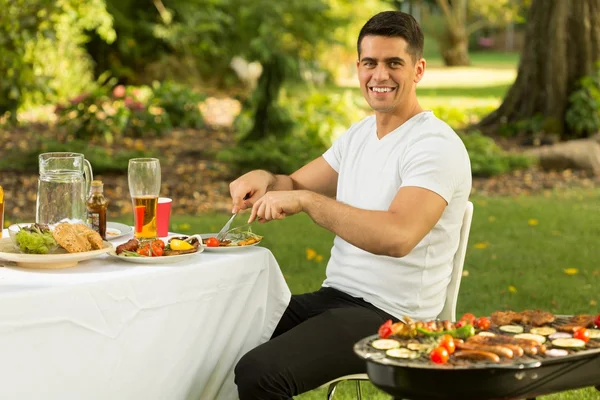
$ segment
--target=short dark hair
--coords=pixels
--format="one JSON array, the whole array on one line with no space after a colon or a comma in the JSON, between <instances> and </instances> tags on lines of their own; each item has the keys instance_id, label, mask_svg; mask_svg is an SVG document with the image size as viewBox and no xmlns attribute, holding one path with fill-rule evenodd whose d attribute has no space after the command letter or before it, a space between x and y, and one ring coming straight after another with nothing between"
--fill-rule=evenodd
<instances>
[{"instance_id":1,"label":"short dark hair","mask_svg":"<svg viewBox=\"0 0 600 400\"><path fill-rule=\"evenodd\" d=\"M415 62L422 57L424 45L424 36L418 22L409 14L399 11L385 11L377 14L369 19L362 28L358 36L357 47L359 58L361 53L361 42L364 37L370 35L375 36L398 37L405 39L408 45L407 50Z\"/></svg>"}]
</instances>

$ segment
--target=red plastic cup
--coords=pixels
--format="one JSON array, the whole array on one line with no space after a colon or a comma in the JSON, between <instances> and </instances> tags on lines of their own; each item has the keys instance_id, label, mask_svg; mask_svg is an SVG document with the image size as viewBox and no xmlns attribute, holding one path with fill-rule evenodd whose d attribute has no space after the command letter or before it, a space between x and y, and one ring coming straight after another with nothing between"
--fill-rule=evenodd
<instances>
[{"instance_id":1,"label":"red plastic cup","mask_svg":"<svg viewBox=\"0 0 600 400\"><path fill-rule=\"evenodd\" d=\"M172 199L169 198L159 197L157 207L157 219L156 223L157 229L157 233L158 237L164 237L168 236L169 230L171 209Z\"/></svg>"}]
</instances>

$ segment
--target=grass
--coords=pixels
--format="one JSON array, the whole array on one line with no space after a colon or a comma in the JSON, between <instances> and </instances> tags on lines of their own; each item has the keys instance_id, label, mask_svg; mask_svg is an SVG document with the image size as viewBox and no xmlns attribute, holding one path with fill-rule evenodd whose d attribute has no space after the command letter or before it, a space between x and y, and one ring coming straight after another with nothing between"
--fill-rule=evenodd
<instances>
[{"instance_id":1,"label":"grass","mask_svg":"<svg viewBox=\"0 0 600 400\"><path fill-rule=\"evenodd\" d=\"M557 313L599 313L600 249L597 244L600 231L600 188L599 189L553 192L531 197L472 197L475 207L465 266L465 276L462 281L457 313L471 312L480 315L488 315L495 310L506 309L520 310L538 308ZM264 236L263 245L274 253L292 292L299 293L318 289L325 275L325 268L334 235L317 226L305 215L297 215L284 220L263 225L253 225L253 230ZM227 214L208 214L197 217L174 216L172 229L182 232L201 232L216 231L226 220ZM600 400L600 392L590 389L583 389L538 398L542 400ZM390 399L368 383L362 383L364 398L377 400ZM336 399L345 400L354 399L354 383L341 384L336 394ZM297 397L298 400L326 399L325 389L319 389Z\"/></svg>"}]
</instances>

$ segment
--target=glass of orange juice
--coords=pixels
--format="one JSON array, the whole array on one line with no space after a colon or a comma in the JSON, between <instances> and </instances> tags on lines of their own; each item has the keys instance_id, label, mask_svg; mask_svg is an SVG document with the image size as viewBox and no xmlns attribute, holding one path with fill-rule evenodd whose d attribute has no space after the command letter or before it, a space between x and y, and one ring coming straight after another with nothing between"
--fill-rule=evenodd
<instances>
[{"instance_id":1,"label":"glass of orange juice","mask_svg":"<svg viewBox=\"0 0 600 400\"><path fill-rule=\"evenodd\" d=\"M157 238L156 216L157 206L161 183L161 172L160 163L157 158L137 158L129 160L128 171L128 182L134 213L134 236L138 239L153 239Z\"/></svg>"}]
</instances>

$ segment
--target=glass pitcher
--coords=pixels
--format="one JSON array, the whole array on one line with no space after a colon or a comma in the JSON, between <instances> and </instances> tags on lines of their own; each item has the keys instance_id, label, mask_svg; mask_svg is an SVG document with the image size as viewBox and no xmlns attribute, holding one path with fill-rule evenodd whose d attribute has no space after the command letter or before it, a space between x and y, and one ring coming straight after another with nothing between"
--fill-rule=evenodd
<instances>
[{"instance_id":1,"label":"glass pitcher","mask_svg":"<svg viewBox=\"0 0 600 400\"><path fill-rule=\"evenodd\" d=\"M83 154L66 152L54 152L39 154L39 170L38 189L36 205L36 223L52 224L62 221L86 223L87 217L86 201L90 190L90 184L93 179L91 164L85 159Z\"/></svg>"}]
</instances>

